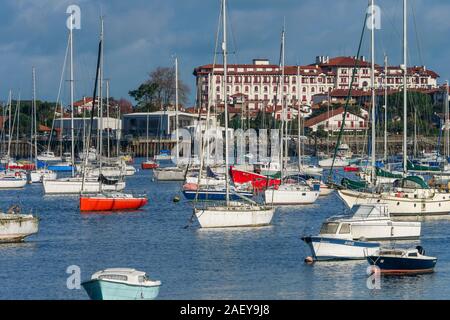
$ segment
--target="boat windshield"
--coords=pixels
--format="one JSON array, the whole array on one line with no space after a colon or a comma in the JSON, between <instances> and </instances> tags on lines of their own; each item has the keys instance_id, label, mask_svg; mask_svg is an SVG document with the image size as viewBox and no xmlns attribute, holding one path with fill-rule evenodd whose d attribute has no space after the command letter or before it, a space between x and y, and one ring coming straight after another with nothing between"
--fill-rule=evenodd
<instances>
[{"instance_id":1,"label":"boat windshield","mask_svg":"<svg viewBox=\"0 0 450 320\"><path fill-rule=\"evenodd\" d=\"M324 224L323 222L320 232L320 234L336 234L339 224L340 223L334 222L325 222Z\"/></svg>"},{"instance_id":2,"label":"boat windshield","mask_svg":"<svg viewBox=\"0 0 450 320\"><path fill-rule=\"evenodd\" d=\"M357 218L364 219L371 217L369 218L374 218L389 217L389 215L386 207L381 206L369 205L357 205L352 208L353 218Z\"/></svg>"},{"instance_id":3,"label":"boat windshield","mask_svg":"<svg viewBox=\"0 0 450 320\"><path fill-rule=\"evenodd\" d=\"M105 275L101 275L100 274L99 279L103 280L112 280L123 281L127 281L128 279L128 277L123 275L111 274L107 274Z\"/></svg>"}]
</instances>

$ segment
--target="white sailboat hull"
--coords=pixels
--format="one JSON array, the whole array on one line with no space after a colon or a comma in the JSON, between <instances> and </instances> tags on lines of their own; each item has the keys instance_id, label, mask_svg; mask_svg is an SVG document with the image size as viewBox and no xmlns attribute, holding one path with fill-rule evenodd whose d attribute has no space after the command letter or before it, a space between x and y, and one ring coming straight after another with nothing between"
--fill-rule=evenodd
<instances>
[{"instance_id":1,"label":"white sailboat hull","mask_svg":"<svg viewBox=\"0 0 450 320\"><path fill-rule=\"evenodd\" d=\"M318 163L321 168L331 168L331 166L338 168L339 167L349 166L349 161L344 159L336 158L333 165L333 158L329 158L321 160Z\"/></svg>"},{"instance_id":2,"label":"white sailboat hull","mask_svg":"<svg viewBox=\"0 0 450 320\"><path fill-rule=\"evenodd\" d=\"M15 242L22 241L25 237L29 236L38 232L38 228L39 220L31 215L13 214L8 214L0 213L0 242Z\"/></svg>"},{"instance_id":3,"label":"white sailboat hull","mask_svg":"<svg viewBox=\"0 0 450 320\"><path fill-rule=\"evenodd\" d=\"M39 170L35 171L31 171L30 174L30 182L33 183L43 183L41 182L45 179L49 180L53 180L57 178L57 173L52 171L46 170Z\"/></svg>"},{"instance_id":4,"label":"white sailboat hull","mask_svg":"<svg viewBox=\"0 0 450 320\"><path fill-rule=\"evenodd\" d=\"M450 194L433 192L429 197L416 196L412 193L409 193L407 198L400 193L378 194L374 194L348 190L339 190L338 193L340 197L349 208L350 208L357 204L369 204L384 203L388 205L389 212L393 216L422 216L445 215L450 215ZM431 192L431 190L427 190L427 192Z\"/></svg>"},{"instance_id":5,"label":"white sailboat hull","mask_svg":"<svg viewBox=\"0 0 450 320\"><path fill-rule=\"evenodd\" d=\"M288 190L279 188L281 189L276 190L272 189L267 189L265 192L265 201L267 204L282 205L289 205L310 204L314 203L320 195L320 191L304 190Z\"/></svg>"},{"instance_id":6,"label":"white sailboat hull","mask_svg":"<svg viewBox=\"0 0 450 320\"><path fill-rule=\"evenodd\" d=\"M159 168L153 170L153 174L155 179L159 181L184 181L185 177L185 170L178 168Z\"/></svg>"},{"instance_id":7,"label":"white sailboat hull","mask_svg":"<svg viewBox=\"0 0 450 320\"><path fill-rule=\"evenodd\" d=\"M248 206L241 206L219 207L211 207L204 209L195 209L195 214L201 227L204 228L216 228L239 227L256 227L270 225L274 212L274 208L246 205Z\"/></svg>"},{"instance_id":8,"label":"white sailboat hull","mask_svg":"<svg viewBox=\"0 0 450 320\"><path fill-rule=\"evenodd\" d=\"M68 179L48 180L44 179L43 183L44 189L45 194L76 194L82 192L82 178L78 179L66 178ZM103 184L100 191L100 183L97 181L90 180L85 181L83 191L88 192L97 193L101 191L122 191L125 187L125 182L121 181L114 185L109 185Z\"/></svg>"},{"instance_id":9,"label":"white sailboat hull","mask_svg":"<svg viewBox=\"0 0 450 320\"><path fill-rule=\"evenodd\" d=\"M6 178L4 179L0 178L0 189L13 189L24 188L27 183L27 182L26 178L16 178L18 179L10 178Z\"/></svg>"}]
</instances>

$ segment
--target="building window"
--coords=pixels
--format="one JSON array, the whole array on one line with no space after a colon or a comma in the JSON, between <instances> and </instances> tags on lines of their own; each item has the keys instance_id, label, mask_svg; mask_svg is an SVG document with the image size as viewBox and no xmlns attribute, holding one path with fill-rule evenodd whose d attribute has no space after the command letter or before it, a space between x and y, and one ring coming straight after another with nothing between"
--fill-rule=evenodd
<instances>
[{"instance_id":1,"label":"building window","mask_svg":"<svg viewBox=\"0 0 450 320\"><path fill-rule=\"evenodd\" d=\"M239 92L239 86L235 86L235 92Z\"/></svg>"},{"instance_id":2,"label":"building window","mask_svg":"<svg viewBox=\"0 0 450 320\"><path fill-rule=\"evenodd\" d=\"M245 86L245 92L249 92L249 87L247 86Z\"/></svg>"},{"instance_id":3,"label":"building window","mask_svg":"<svg viewBox=\"0 0 450 320\"><path fill-rule=\"evenodd\" d=\"M220 86L216 86L216 92L220 92Z\"/></svg>"},{"instance_id":4,"label":"building window","mask_svg":"<svg viewBox=\"0 0 450 320\"><path fill-rule=\"evenodd\" d=\"M296 92L296 86L293 86L292 88L292 92Z\"/></svg>"},{"instance_id":5,"label":"building window","mask_svg":"<svg viewBox=\"0 0 450 320\"><path fill-rule=\"evenodd\" d=\"M258 87L256 85L254 88L254 92L258 92Z\"/></svg>"},{"instance_id":6,"label":"building window","mask_svg":"<svg viewBox=\"0 0 450 320\"><path fill-rule=\"evenodd\" d=\"M304 86L302 90L304 93L307 92L307 88L305 87Z\"/></svg>"},{"instance_id":7,"label":"building window","mask_svg":"<svg viewBox=\"0 0 450 320\"><path fill-rule=\"evenodd\" d=\"M268 92L268 87L266 85L264 88L264 92Z\"/></svg>"},{"instance_id":8,"label":"building window","mask_svg":"<svg viewBox=\"0 0 450 320\"><path fill-rule=\"evenodd\" d=\"M286 93L287 91L287 86L284 86L283 88L283 92Z\"/></svg>"},{"instance_id":9,"label":"building window","mask_svg":"<svg viewBox=\"0 0 450 320\"><path fill-rule=\"evenodd\" d=\"M311 89L312 94L313 93L315 92L315 88L313 86Z\"/></svg>"}]
</instances>

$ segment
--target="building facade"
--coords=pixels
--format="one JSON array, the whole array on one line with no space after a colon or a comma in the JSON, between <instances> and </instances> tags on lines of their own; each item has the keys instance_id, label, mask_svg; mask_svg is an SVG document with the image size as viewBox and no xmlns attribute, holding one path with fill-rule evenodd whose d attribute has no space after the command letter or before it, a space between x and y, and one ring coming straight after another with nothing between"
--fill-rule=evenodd
<instances>
[{"instance_id":1,"label":"building facade","mask_svg":"<svg viewBox=\"0 0 450 320\"><path fill-rule=\"evenodd\" d=\"M372 86L371 81L371 64L363 57L341 57L331 58L323 56L318 56L314 64L303 66L284 66L284 79L281 79L282 72L278 65L270 64L269 60L263 59L254 59L252 64L234 64L228 65L227 89L229 98L229 105L239 104L251 109L261 109L265 106L280 106L283 96L288 106L311 106L315 95L322 94L335 89L349 89L351 81L353 68L356 64L356 71L353 85L354 89L369 91ZM209 65L198 66L193 73L196 78L197 94L197 101L201 107L206 107L209 103L223 109L224 103L224 72L223 65ZM423 66L407 67L407 82L408 88L417 89L432 89L438 87L437 80L439 75ZM399 66L392 66L387 68L387 77L383 66L376 65L375 78L375 88L380 89L386 86L391 90L399 90L403 85L403 68Z\"/></svg>"},{"instance_id":2,"label":"building facade","mask_svg":"<svg viewBox=\"0 0 450 320\"><path fill-rule=\"evenodd\" d=\"M315 117L309 118L305 123L305 127L311 129L314 133L321 127L324 131L331 132L339 131L341 129L343 118L344 110L343 106L338 108L321 114ZM368 113L365 109L361 108L359 115L348 112L347 111L346 116L344 130L347 131L359 131L364 130L368 128L368 121L369 117Z\"/></svg>"}]
</instances>

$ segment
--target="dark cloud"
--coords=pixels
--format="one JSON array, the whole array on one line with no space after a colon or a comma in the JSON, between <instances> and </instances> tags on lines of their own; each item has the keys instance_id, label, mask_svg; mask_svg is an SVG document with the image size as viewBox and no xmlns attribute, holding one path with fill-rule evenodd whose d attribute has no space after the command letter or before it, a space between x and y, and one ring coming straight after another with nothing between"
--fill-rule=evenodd
<instances>
[{"instance_id":1,"label":"dark cloud","mask_svg":"<svg viewBox=\"0 0 450 320\"><path fill-rule=\"evenodd\" d=\"M39 97L55 100L67 42L66 9L69 4L76 3L82 8L82 29L75 32L76 71L76 88L77 96L88 94L92 91L99 27L99 15L105 15L105 76L111 79L111 92L115 97L127 96L127 92L137 86L153 68L160 65L171 66L174 54L179 57L181 78L194 89L193 67L212 62L220 0L165 0L110 0L106 1L74 0L3 0L0 15L0 71L3 76L0 82L0 96L4 98L10 88L28 98L31 94L31 66L37 66ZM231 62L245 63L256 57L266 57L277 63L281 28L284 20L287 28L286 61L291 64L308 64L314 62L315 55L355 55L368 0L229 0L230 44L234 53L230 58ZM441 74L442 81L450 76L450 67L447 63L450 47L445 40L450 28L450 2L443 0L410 0L409 21L410 31L409 55L411 64L424 64ZM383 54L387 53L394 64L401 62L402 0L379 0L375 2L382 8L382 28L377 34L377 62L381 63ZM369 57L369 34L367 32L362 53Z\"/></svg>"}]
</instances>

